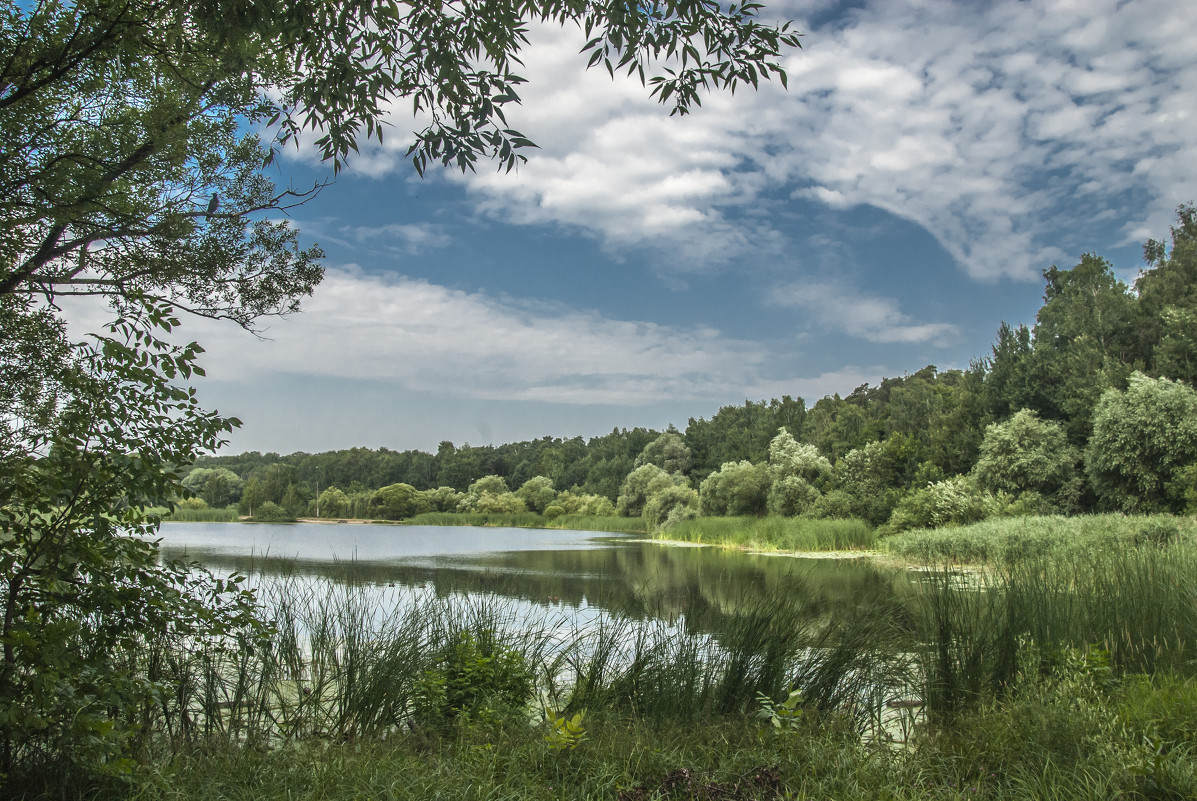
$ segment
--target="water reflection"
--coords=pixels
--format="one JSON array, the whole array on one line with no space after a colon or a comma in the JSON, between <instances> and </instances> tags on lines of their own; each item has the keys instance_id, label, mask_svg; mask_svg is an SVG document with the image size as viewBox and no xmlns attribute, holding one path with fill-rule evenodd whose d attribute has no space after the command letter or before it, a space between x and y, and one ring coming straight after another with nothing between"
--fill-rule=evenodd
<instances>
[{"instance_id":1,"label":"water reflection","mask_svg":"<svg viewBox=\"0 0 1197 801\"><path fill-rule=\"evenodd\" d=\"M859 560L802 559L744 554L711 548L677 547L590 532L493 528L342 525L267 525L174 523L163 525L161 549L165 557L192 559L219 573L239 572L262 577L282 576L380 588L404 588L444 597L455 595L490 595L514 600L531 612L598 610L635 619L677 621L693 632L718 632L720 622L746 605L755 606L764 598L788 597L800 603L812 617L823 617L892 591L894 576Z\"/></svg>"}]
</instances>

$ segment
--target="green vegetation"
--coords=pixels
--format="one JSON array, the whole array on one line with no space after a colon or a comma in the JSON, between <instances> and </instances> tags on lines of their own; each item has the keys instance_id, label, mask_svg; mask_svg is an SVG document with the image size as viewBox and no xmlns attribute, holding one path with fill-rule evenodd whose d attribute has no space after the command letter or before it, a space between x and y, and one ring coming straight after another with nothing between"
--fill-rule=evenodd
<instances>
[{"instance_id":1,"label":"green vegetation","mask_svg":"<svg viewBox=\"0 0 1197 801\"><path fill-rule=\"evenodd\" d=\"M517 513L446 513L430 512L418 515L405 522L415 525L520 527L537 528L547 528L639 534L647 533L643 521L639 518L624 518L611 516L599 517L565 514L558 516L542 516L531 512Z\"/></svg>"},{"instance_id":2,"label":"green vegetation","mask_svg":"<svg viewBox=\"0 0 1197 801\"><path fill-rule=\"evenodd\" d=\"M1145 247L1149 268L1128 288L1105 260L1087 254L1071 269L1046 269L1044 300L1033 328L1001 325L990 354L963 370L940 371L934 366L814 403L792 398L724 407L709 420L691 419L684 430L618 429L590 440L548 438L495 446L459 447L444 441L435 453L355 450L318 454L249 454L201 460L196 469L226 468L256 490L255 502L274 501L295 514L314 514L315 485L328 487L322 504L339 516L368 517L373 504L398 519L425 511L545 514L553 506L574 514L580 497L593 506L582 513L604 517L609 503L620 516L641 517L649 530L668 531L699 517L745 516L864 520L883 536L913 529L960 526L992 518L1111 511L1178 514L1197 509L1197 397L1192 354L1185 350L1197 310L1197 208L1182 205L1169 244L1151 240ZM385 504L380 493L393 493L404 487L405 504Z\"/></svg>"},{"instance_id":3,"label":"green vegetation","mask_svg":"<svg viewBox=\"0 0 1197 801\"><path fill-rule=\"evenodd\" d=\"M1125 552L1139 545L1155 543L1163 545L1175 542L1197 545L1197 521L1167 515L1131 516L1112 514L1071 517L1044 516L992 519L971 525L932 530L914 530L884 538L879 545L888 553L917 564L932 564L948 561L967 563L1002 563L1026 557L1066 556L1073 553Z\"/></svg>"},{"instance_id":4,"label":"green vegetation","mask_svg":"<svg viewBox=\"0 0 1197 801\"><path fill-rule=\"evenodd\" d=\"M682 522L657 535L661 538L723 546L765 551L819 551L868 549L876 546L877 538L873 529L861 520L819 520L771 516L767 517L705 517Z\"/></svg>"},{"instance_id":5,"label":"green vegetation","mask_svg":"<svg viewBox=\"0 0 1197 801\"><path fill-rule=\"evenodd\" d=\"M494 598L410 596L384 616L371 595L355 585L272 584L262 592L267 630L232 629L225 639L152 636L124 654L127 670L172 689L151 705L116 715L114 722L136 748L137 759L89 786L111 797L165 798L350 797L365 791L400 797L651 798L654 794L739 792L743 799L815 794L854 798L958 797L1025 798L1192 797L1197 788L1192 749L1197 730L1197 675L1190 655L1197 643L1197 546L1175 537L1109 549L1075 548L1050 560L1037 553L1008 561L981 576L940 566L912 580L907 571L879 568L859 587L857 604L820 616L817 590L797 574L774 594L744 599L724 615L680 626L611 616L565 632L551 615L535 619ZM80 776L31 772L20 778L55 795L82 789Z\"/></svg>"}]
</instances>

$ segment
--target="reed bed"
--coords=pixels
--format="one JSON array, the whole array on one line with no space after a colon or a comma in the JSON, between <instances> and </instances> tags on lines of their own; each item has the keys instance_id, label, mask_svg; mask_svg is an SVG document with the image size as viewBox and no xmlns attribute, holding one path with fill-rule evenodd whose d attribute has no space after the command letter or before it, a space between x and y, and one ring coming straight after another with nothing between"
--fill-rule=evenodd
<instances>
[{"instance_id":1,"label":"reed bed","mask_svg":"<svg viewBox=\"0 0 1197 801\"><path fill-rule=\"evenodd\" d=\"M559 529L618 533L641 534L646 533L646 525L642 518L600 517L581 515L566 515L550 519L534 512L512 513L444 513L434 512L417 515L404 522L415 525L452 526L491 526Z\"/></svg>"},{"instance_id":2,"label":"reed bed","mask_svg":"<svg viewBox=\"0 0 1197 801\"><path fill-rule=\"evenodd\" d=\"M1197 523L1194 519L1160 515L1125 516L1119 513L1070 517L1056 516L1039 516L990 519L970 525L908 531L881 539L879 546L894 556L914 562L930 564L946 561L970 563L1001 562L1075 552L1118 551L1144 544L1163 545L1174 541L1197 546Z\"/></svg>"},{"instance_id":3,"label":"reed bed","mask_svg":"<svg viewBox=\"0 0 1197 801\"><path fill-rule=\"evenodd\" d=\"M657 538L766 551L823 551L871 549L877 544L876 534L866 522L859 520L789 518L774 516L762 517L704 517L685 521L657 534Z\"/></svg>"}]
</instances>

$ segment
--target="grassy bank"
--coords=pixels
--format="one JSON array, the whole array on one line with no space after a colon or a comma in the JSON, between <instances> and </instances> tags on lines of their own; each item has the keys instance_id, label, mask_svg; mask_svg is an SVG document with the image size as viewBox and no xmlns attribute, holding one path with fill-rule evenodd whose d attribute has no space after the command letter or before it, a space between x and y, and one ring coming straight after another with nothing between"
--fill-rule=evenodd
<instances>
[{"instance_id":1,"label":"grassy bank","mask_svg":"<svg viewBox=\"0 0 1197 801\"><path fill-rule=\"evenodd\" d=\"M945 563L920 572L870 565L854 605L832 613L808 614L817 589L797 573L781 592L746 599L716 621L688 615L684 626L605 615L571 627L550 611L530 620L524 607L492 597L438 597L397 588L402 603L388 606L354 585L279 583L262 590L263 615L273 622L265 641L248 632L184 643L168 636L121 651L112 670L145 678L146 704L112 711L114 741L131 772L78 762L78 753L56 751L53 729L33 731L18 747L19 780L44 782L53 798L77 793L154 799L277 798L581 798L625 801L662 798L1197 798L1197 548L1183 537L1128 540L1119 548L1080 548L1025 555L969 573Z\"/></svg>"},{"instance_id":2,"label":"grassy bank","mask_svg":"<svg viewBox=\"0 0 1197 801\"><path fill-rule=\"evenodd\" d=\"M928 564L946 561L970 563L1003 562L1021 558L1094 551L1124 551L1140 544L1162 545L1176 541L1197 545L1197 523L1194 519L1167 515L1133 516L1107 514L1072 517L1042 516L989 519L972 525L908 531L882 539L879 546L890 554L909 561Z\"/></svg>"},{"instance_id":3,"label":"grassy bank","mask_svg":"<svg viewBox=\"0 0 1197 801\"><path fill-rule=\"evenodd\" d=\"M224 508L202 508L198 509L178 507L172 511L165 508L154 510L161 514L164 521L169 522L238 522L241 518L235 506Z\"/></svg>"},{"instance_id":4,"label":"grassy bank","mask_svg":"<svg viewBox=\"0 0 1197 801\"><path fill-rule=\"evenodd\" d=\"M637 534L646 533L646 526L642 518L610 517L597 517L582 515L564 515L551 519L534 512L517 513L491 513L483 514L461 513L426 513L415 516L403 522L414 525L473 526L488 526L546 528Z\"/></svg>"},{"instance_id":5,"label":"grassy bank","mask_svg":"<svg viewBox=\"0 0 1197 801\"><path fill-rule=\"evenodd\" d=\"M684 521L666 531L657 533L657 538L764 551L821 551L867 549L876 546L876 537L873 531L863 520L813 520L802 518L771 517L706 517Z\"/></svg>"},{"instance_id":6,"label":"grassy bank","mask_svg":"<svg viewBox=\"0 0 1197 801\"><path fill-rule=\"evenodd\" d=\"M544 740L545 727L460 723L442 733L406 735L386 742L308 742L289 750L223 749L177 757L142 783L138 798L180 801L350 799L606 799L628 801L655 799L1031 799L1192 798L1197 789L1193 774L1193 743L1197 737L1197 684L1168 678L1130 682L1101 690L1081 672L1026 683L1019 697L990 706L902 752L865 744L834 718L805 717L792 728L776 729L754 718L732 717L703 721L701 726L660 726L627 717L597 714L585 719L586 739L570 750L555 750Z\"/></svg>"}]
</instances>

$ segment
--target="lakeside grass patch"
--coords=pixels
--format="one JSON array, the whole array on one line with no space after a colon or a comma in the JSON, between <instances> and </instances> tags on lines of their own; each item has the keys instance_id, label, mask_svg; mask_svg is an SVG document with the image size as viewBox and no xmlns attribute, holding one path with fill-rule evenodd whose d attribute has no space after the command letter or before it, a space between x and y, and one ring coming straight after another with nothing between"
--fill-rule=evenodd
<instances>
[{"instance_id":1,"label":"lakeside grass patch","mask_svg":"<svg viewBox=\"0 0 1197 801\"><path fill-rule=\"evenodd\" d=\"M769 516L765 517L704 517L683 521L665 531L656 533L656 538L768 551L821 551L866 549L874 547L877 541L876 534L865 521L853 519L812 519Z\"/></svg>"},{"instance_id":2,"label":"lakeside grass patch","mask_svg":"<svg viewBox=\"0 0 1197 801\"><path fill-rule=\"evenodd\" d=\"M646 526L642 518L614 517L599 517L583 515L564 515L551 519L534 512L510 513L451 513L433 512L416 515L402 522L413 525L448 526L477 526L543 528L618 533L641 534L646 533Z\"/></svg>"},{"instance_id":3,"label":"lakeside grass patch","mask_svg":"<svg viewBox=\"0 0 1197 801\"><path fill-rule=\"evenodd\" d=\"M153 510L162 515L163 522L238 522L241 518L235 505L223 508L196 508L176 507L172 512L164 507Z\"/></svg>"},{"instance_id":4,"label":"lakeside grass patch","mask_svg":"<svg viewBox=\"0 0 1197 801\"><path fill-rule=\"evenodd\" d=\"M1163 546L1176 541L1197 545L1197 523L1194 519L1167 515L1141 515L1103 514L1070 517L1058 516L1036 516L990 519L969 525L913 530L882 538L878 546L892 555L909 561L930 564L948 561L971 563L1004 562L1016 559L1080 552L1121 550L1143 544Z\"/></svg>"}]
</instances>

